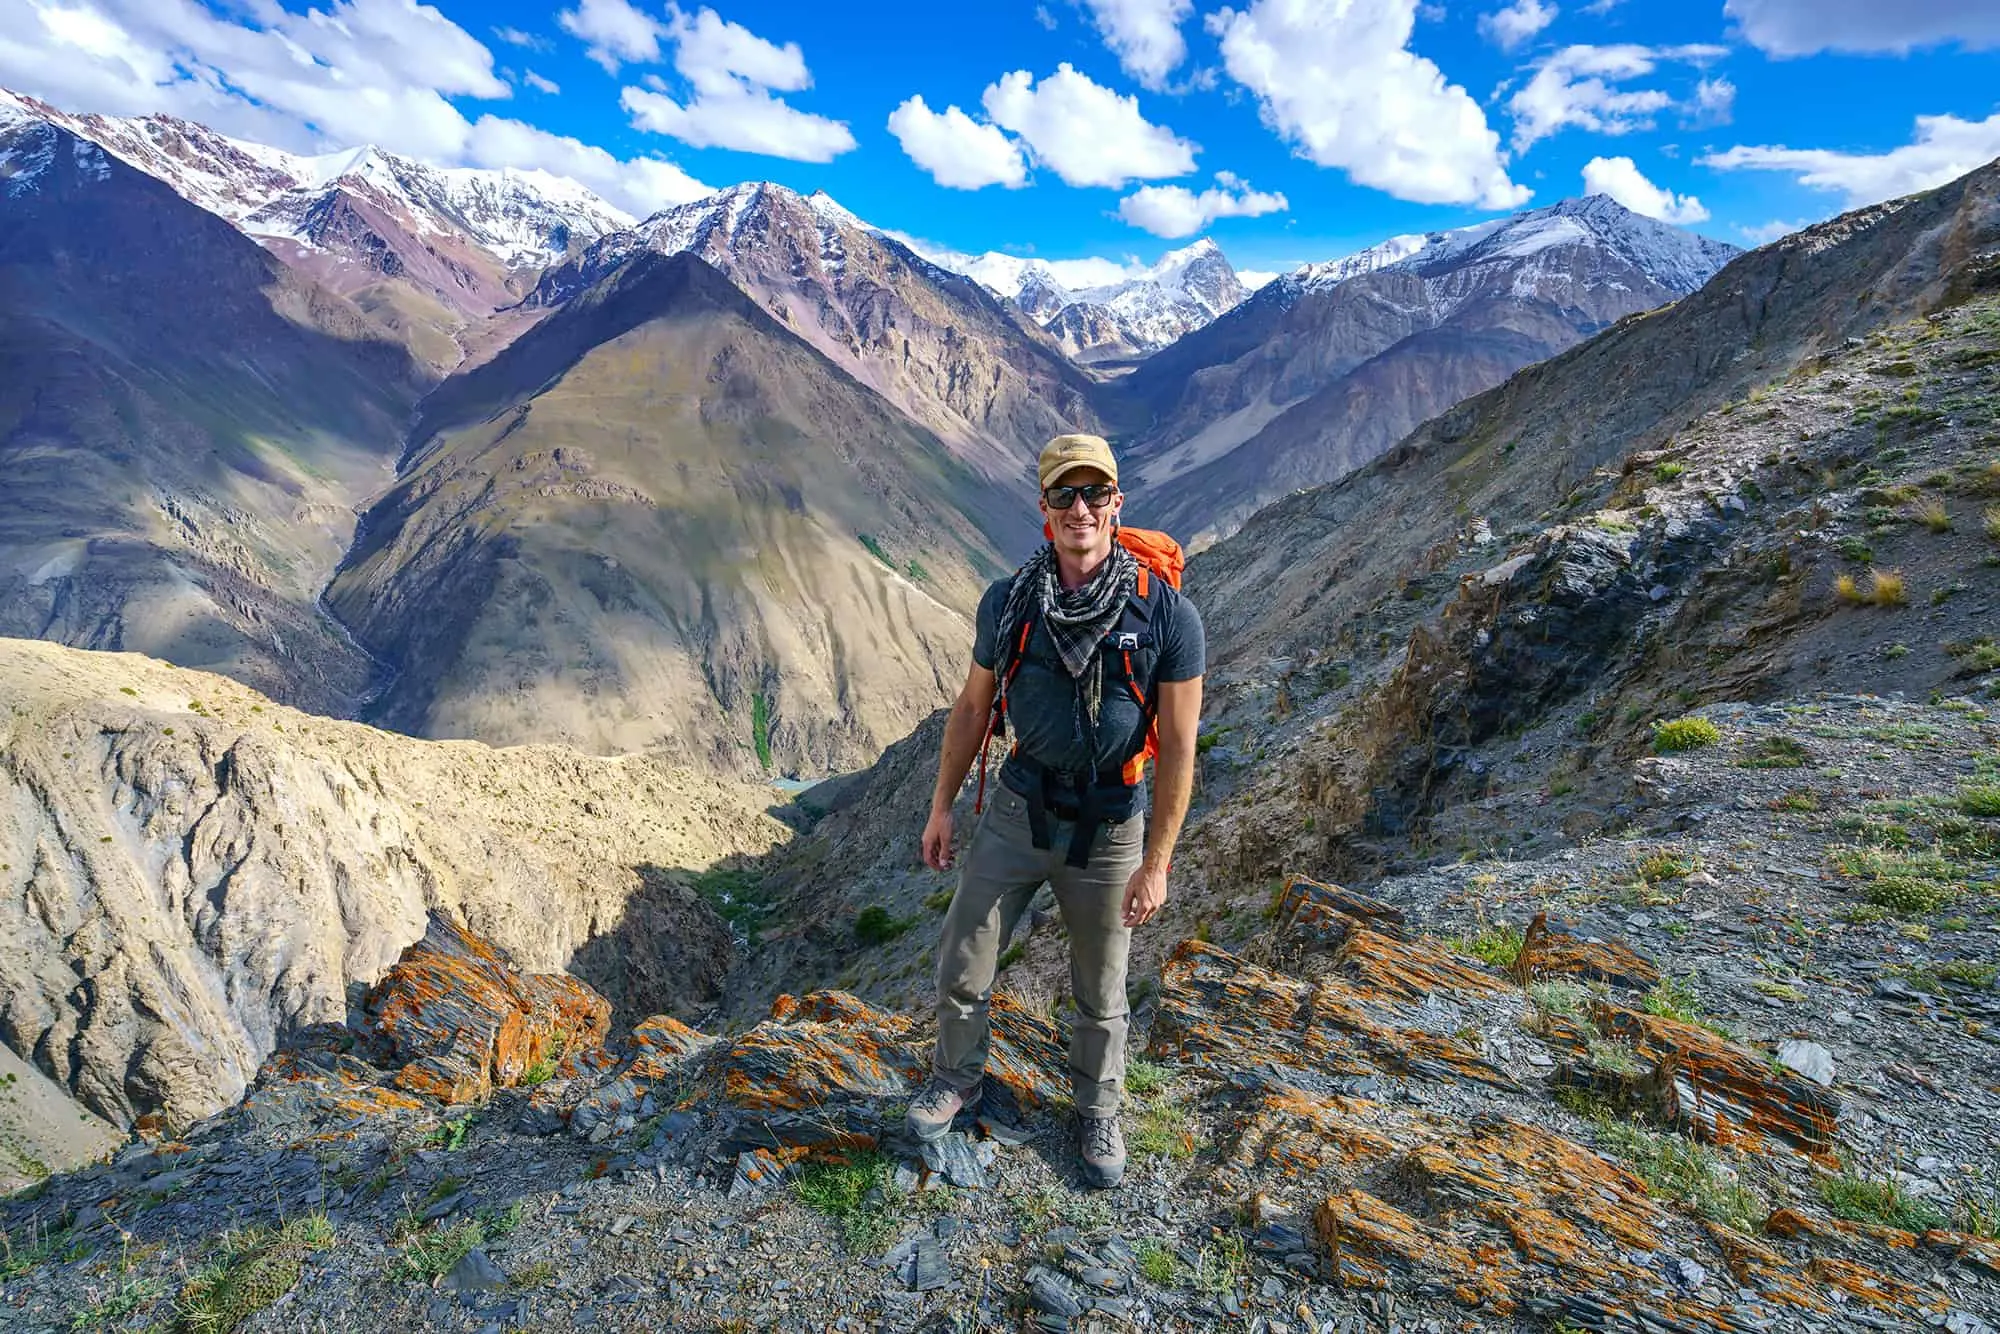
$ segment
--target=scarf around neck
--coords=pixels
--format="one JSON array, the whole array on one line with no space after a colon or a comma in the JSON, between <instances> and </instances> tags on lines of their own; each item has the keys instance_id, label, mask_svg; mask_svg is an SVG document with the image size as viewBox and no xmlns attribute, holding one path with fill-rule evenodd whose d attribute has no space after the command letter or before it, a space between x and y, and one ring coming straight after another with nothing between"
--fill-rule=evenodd
<instances>
[{"instance_id":1,"label":"scarf around neck","mask_svg":"<svg viewBox=\"0 0 2000 1334\"><path fill-rule=\"evenodd\" d=\"M1052 543L1046 544L1021 567L1014 579L998 625L1001 653L1016 654L1021 626L1031 619L1046 625L1066 671L1077 682L1079 700L1094 738L1102 697L1102 659L1096 650L1137 588L1137 559L1122 544L1114 542L1109 557L1083 586L1070 591L1061 587L1057 556ZM1006 674L1002 674L1000 692L1004 704Z\"/></svg>"}]
</instances>

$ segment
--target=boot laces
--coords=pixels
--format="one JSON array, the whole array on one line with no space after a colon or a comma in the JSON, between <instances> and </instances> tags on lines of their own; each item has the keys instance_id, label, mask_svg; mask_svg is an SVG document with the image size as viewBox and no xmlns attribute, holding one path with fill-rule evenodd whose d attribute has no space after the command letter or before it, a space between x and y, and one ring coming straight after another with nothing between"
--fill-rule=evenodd
<instances>
[{"instance_id":1,"label":"boot laces","mask_svg":"<svg viewBox=\"0 0 2000 1334\"><path fill-rule=\"evenodd\" d=\"M1084 1117L1085 1155L1094 1159L1107 1159L1113 1157L1117 1147L1118 1129L1116 1117Z\"/></svg>"}]
</instances>

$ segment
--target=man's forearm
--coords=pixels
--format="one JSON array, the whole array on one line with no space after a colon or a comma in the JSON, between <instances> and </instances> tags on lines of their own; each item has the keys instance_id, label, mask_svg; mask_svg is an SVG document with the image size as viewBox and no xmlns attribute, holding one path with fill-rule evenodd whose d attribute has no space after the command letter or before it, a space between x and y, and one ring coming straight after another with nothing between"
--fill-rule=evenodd
<instances>
[{"instance_id":1,"label":"man's forearm","mask_svg":"<svg viewBox=\"0 0 2000 1334\"><path fill-rule=\"evenodd\" d=\"M954 706L946 725L940 756L938 776L932 803L932 813L950 809L955 801L984 738L987 720L980 710L961 698Z\"/></svg>"},{"instance_id":2,"label":"man's forearm","mask_svg":"<svg viewBox=\"0 0 2000 1334\"><path fill-rule=\"evenodd\" d=\"M1163 737L1156 767L1147 835L1146 862L1163 871L1170 863L1174 848L1182 828L1191 797L1193 775L1194 747L1176 746Z\"/></svg>"}]
</instances>

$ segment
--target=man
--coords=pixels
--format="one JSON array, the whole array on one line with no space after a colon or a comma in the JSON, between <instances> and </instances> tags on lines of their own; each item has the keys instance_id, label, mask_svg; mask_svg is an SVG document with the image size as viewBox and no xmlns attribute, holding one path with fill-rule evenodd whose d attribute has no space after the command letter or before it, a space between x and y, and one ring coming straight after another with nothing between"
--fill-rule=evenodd
<instances>
[{"instance_id":1,"label":"man","mask_svg":"<svg viewBox=\"0 0 2000 1334\"><path fill-rule=\"evenodd\" d=\"M1072 991L1077 1012L1069 1055L1081 1164L1090 1183L1107 1189L1122 1180L1126 1154L1118 1124L1128 1012L1125 984L1131 930L1153 919L1166 899L1168 870L1191 790L1205 651L1203 626L1192 603L1144 565L1116 536L1124 500L1111 448L1097 436L1065 435L1050 441L1039 458L1040 506L1054 537L1012 577L992 584L979 605L972 665L946 725L932 807L921 841L925 863L944 870L953 864L953 802L987 738L996 703L1016 742L960 867L959 883L943 925L937 966L939 1031L930 1080L908 1109L907 1127L925 1142L944 1136L956 1115L979 1104L988 1046L988 1006L1000 953L1042 882L1052 883L1069 933ZM1138 805L1137 764L1155 720L1159 737L1150 834Z\"/></svg>"}]
</instances>

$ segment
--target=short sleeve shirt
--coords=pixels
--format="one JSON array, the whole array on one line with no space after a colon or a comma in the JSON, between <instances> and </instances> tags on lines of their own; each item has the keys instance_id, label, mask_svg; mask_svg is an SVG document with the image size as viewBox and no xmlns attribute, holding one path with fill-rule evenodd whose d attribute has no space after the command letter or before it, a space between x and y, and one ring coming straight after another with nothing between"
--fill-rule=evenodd
<instances>
[{"instance_id":1,"label":"short sleeve shirt","mask_svg":"<svg viewBox=\"0 0 2000 1334\"><path fill-rule=\"evenodd\" d=\"M1036 625L1008 691L1008 724L1022 751L1052 769L1082 773L1120 766L1143 747L1146 724L1143 711L1116 674L1107 674L1107 686L1100 706L1095 749L1091 746L1077 683L1063 665L1045 625ZM1159 646L1155 682L1188 681L1204 675L1205 668L1205 631L1194 602L1170 587L1164 590L1153 629ZM977 614L973 658L979 666L995 671L998 658L998 625L1012 582L1011 576L994 582L982 597ZM1001 776L1019 791L1026 780L1018 765L1009 762Z\"/></svg>"}]
</instances>

